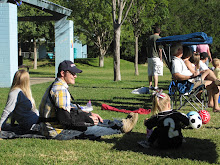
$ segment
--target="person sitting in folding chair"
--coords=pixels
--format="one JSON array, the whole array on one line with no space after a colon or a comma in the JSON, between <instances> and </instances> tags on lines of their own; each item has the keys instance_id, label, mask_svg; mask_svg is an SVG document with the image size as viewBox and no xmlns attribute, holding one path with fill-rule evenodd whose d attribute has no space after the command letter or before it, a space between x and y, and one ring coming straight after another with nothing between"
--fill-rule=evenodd
<instances>
[{"instance_id":1,"label":"person sitting in folding chair","mask_svg":"<svg viewBox=\"0 0 220 165\"><path fill-rule=\"evenodd\" d=\"M178 81L182 81L187 80L193 82L191 83L195 83L194 86L194 88L199 86L199 84L202 85L201 81L197 82L195 78L200 74L198 72L192 73L187 67L184 62L181 58L183 55L183 47L181 43L176 43L171 46L171 55L173 56L172 63L172 75L174 79ZM208 105L213 107L213 111L216 112L220 112L220 108L218 104L219 91L218 86L219 84L220 86L220 81L217 79L213 81L207 80L207 83L205 84L206 88L209 92L208 91L208 96L209 100L208 101Z\"/></svg>"},{"instance_id":2,"label":"person sitting in folding chair","mask_svg":"<svg viewBox=\"0 0 220 165\"><path fill-rule=\"evenodd\" d=\"M199 59L203 59L204 58L202 54L197 54L197 53L192 56L192 51L191 53L190 47L186 46L184 46L183 49L183 54L182 58L185 64L192 74L196 73L197 72L200 76L201 74L201 80L204 81L204 84L207 82L203 80L217 81L216 82L217 84L219 80L218 80L213 71L209 69L205 63L205 61L203 62ZM207 54L207 58L208 60L208 56ZM194 62L191 62L192 61Z\"/></svg>"},{"instance_id":3,"label":"person sitting in folding chair","mask_svg":"<svg viewBox=\"0 0 220 165\"><path fill-rule=\"evenodd\" d=\"M208 85L210 84L210 81L216 81L217 82L219 81L217 77L215 75L213 71L209 69L205 63L205 62L208 58L208 54L204 52L204 54L207 54L207 57L204 57L203 53L199 54L200 53L195 53L193 56L189 46L184 46L183 49L183 54L182 58L188 69L193 73L198 72L198 74L200 74L199 80L201 80L204 85ZM198 93L198 96L201 100L200 96L201 98L202 91ZM197 81L197 86L200 85L200 81ZM201 60L206 59L203 61ZM213 107L213 103L212 106L210 107ZM207 105L210 106L210 105L211 104ZM209 81L206 80L211 80Z\"/></svg>"}]
</instances>

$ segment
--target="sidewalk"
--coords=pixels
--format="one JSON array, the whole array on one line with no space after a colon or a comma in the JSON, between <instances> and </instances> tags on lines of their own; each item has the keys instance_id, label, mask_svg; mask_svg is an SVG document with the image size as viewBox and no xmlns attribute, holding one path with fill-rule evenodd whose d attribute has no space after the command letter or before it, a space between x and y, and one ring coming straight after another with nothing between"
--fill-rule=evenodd
<instances>
[{"instance_id":1,"label":"sidewalk","mask_svg":"<svg viewBox=\"0 0 220 165\"><path fill-rule=\"evenodd\" d=\"M47 82L51 82L55 80L55 78L30 78L30 83L31 85L44 83Z\"/></svg>"}]
</instances>

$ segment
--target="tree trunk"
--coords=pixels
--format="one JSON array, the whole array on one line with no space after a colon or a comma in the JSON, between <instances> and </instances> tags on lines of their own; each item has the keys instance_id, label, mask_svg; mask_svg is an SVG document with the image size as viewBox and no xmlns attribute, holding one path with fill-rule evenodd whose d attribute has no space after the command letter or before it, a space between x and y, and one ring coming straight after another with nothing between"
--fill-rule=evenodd
<instances>
[{"instance_id":1,"label":"tree trunk","mask_svg":"<svg viewBox=\"0 0 220 165\"><path fill-rule=\"evenodd\" d=\"M99 50L100 50L99 63L99 67L104 67L104 57L106 53L104 49L100 47Z\"/></svg>"},{"instance_id":2,"label":"tree trunk","mask_svg":"<svg viewBox=\"0 0 220 165\"><path fill-rule=\"evenodd\" d=\"M34 69L37 69L37 50L36 41L34 40L33 44L34 42Z\"/></svg>"},{"instance_id":3,"label":"tree trunk","mask_svg":"<svg viewBox=\"0 0 220 165\"><path fill-rule=\"evenodd\" d=\"M32 53L31 46L31 38L29 41L29 57L27 58L31 59L31 51Z\"/></svg>"},{"instance_id":4,"label":"tree trunk","mask_svg":"<svg viewBox=\"0 0 220 165\"><path fill-rule=\"evenodd\" d=\"M138 68L138 38L139 37L135 36L135 65L134 63L135 71L135 75L139 75Z\"/></svg>"},{"instance_id":5,"label":"tree trunk","mask_svg":"<svg viewBox=\"0 0 220 165\"><path fill-rule=\"evenodd\" d=\"M104 55L101 54L99 57L99 67L104 67Z\"/></svg>"},{"instance_id":6,"label":"tree trunk","mask_svg":"<svg viewBox=\"0 0 220 165\"><path fill-rule=\"evenodd\" d=\"M21 43L21 41L19 45L18 43L19 46L18 51L18 55L21 56L22 56L22 54Z\"/></svg>"},{"instance_id":7,"label":"tree trunk","mask_svg":"<svg viewBox=\"0 0 220 165\"><path fill-rule=\"evenodd\" d=\"M114 81L121 81L120 65L120 38L121 28L119 27L117 28L115 28L114 35L114 44L115 48L114 57Z\"/></svg>"}]
</instances>

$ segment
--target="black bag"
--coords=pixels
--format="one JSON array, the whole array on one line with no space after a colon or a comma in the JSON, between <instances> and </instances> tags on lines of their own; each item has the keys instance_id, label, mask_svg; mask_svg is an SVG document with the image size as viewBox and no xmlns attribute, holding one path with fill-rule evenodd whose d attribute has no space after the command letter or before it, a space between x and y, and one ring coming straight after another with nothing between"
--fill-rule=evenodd
<instances>
[{"instance_id":1,"label":"black bag","mask_svg":"<svg viewBox=\"0 0 220 165\"><path fill-rule=\"evenodd\" d=\"M63 109L59 108L57 108L56 112L56 116L60 124L64 126L65 129L74 129L82 131L84 131L86 130L88 126L90 126L94 125L94 123L92 119L88 116L91 116L91 114L82 111L81 113L79 110L73 109L69 112Z\"/></svg>"}]
</instances>

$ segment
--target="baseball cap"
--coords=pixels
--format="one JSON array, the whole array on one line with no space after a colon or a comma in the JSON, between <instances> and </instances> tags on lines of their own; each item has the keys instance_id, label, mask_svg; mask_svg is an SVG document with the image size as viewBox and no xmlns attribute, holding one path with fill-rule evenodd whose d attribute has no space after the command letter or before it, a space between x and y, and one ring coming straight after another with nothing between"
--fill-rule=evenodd
<instances>
[{"instance_id":1,"label":"baseball cap","mask_svg":"<svg viewBox=\"0 0 220 165\"><path fill-rule=\"evenodd\" d=\"M80 73L83 71L79 69L78 69L75 64L71 61L67 60L65 60L59 64L58 68L58 72L61 72L62 70L65 71L70 71L72 73Z\"/></svg>"},{"instance_id":2,"label":"baseball cap","mask_svg":"<svg viewBox=\"0 0 220 165\"><path fill-rule=\"evenodd\" d=\"M200 59L203 60L208 57L209 57L208 54L209 53L203 52L201 53L200 54Z\"/></svg>"}]
</instances>

